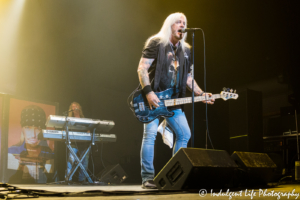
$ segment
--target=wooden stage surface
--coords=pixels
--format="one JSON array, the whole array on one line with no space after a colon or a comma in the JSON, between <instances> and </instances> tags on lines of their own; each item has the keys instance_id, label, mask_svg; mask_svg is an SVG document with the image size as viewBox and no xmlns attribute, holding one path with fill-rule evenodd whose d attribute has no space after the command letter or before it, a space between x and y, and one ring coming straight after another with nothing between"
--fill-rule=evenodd
<instances>
[{"instance_id":1,"label":"wooden stage surface","mask_svg":"<svg viewBox=\"0 0 300 200\"><path fill-rule=\"evenodd\" d=\"M229 189L215 190L207 189L206 193L203 189L200 195L198 191L189 192L187 191L171 191L149 190L142 189L140 185L110 185L106 186L92 185L48 185L44 184L34 185L29 185L13 184L16 192L22 193L21 197L10 194L9 197L27 199L36 198L49 200L76 199L80 200L83 199L126 199L170 199L174 200L179 199L186 199L190 200L195 199L203 199L228 200L248 200L263 199L267 200L288 199L300 199L300 184L292 184L276 185L266 188L252 188L234 189L236 190ZM1 194L5 194L4 190Z\"/></svg>"}]
</instances>

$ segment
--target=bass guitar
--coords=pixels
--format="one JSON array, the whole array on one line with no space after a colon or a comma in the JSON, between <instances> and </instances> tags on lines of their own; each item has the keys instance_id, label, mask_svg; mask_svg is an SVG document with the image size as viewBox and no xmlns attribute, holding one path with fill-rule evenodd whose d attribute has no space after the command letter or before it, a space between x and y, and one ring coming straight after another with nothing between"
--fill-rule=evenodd
<instances>
[{"instance_id":1,"label":"bass guitar","mask_svg":"<svg viewBox=\"0 0 300 200\"><path fill-rule=\"evenodd\" d=\"M156 108L152 106L152 111L150 109L147 99L142 90L138 90L132 94L132 99L130 105L131 109L138 120L143 123L148 123L154 120L159 117L171 117L175 114L171 111L169 111L167 107L185 104L192 103L192 97L181 98L171 99L171 98L175 90L171 88L161 92L155 92L160 101L159 103L159 107ZM233 93L233 89L225 89L219 94L214 94L210 97L206 96L194 96L194 102L203 101L213 99L218 99L220 98L224 100L233 99L237 99L239 94Z\"/></svg>"}]
</instances>

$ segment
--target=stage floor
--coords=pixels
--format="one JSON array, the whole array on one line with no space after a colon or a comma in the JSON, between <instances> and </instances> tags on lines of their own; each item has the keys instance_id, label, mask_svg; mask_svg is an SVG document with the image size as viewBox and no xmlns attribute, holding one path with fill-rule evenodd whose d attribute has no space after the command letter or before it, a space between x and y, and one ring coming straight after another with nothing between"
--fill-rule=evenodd
<instances>
[{"instance_id":1,"label":"stage floor","mask_svg":"<svg viewBox=\"0 0 300 200\"><path fill-rule=\"evenodd\" d=\"M123 185L109 186L73 185L11 185L18 188L17 192L24 191L24 192L29 191L29 195L23 195L18 197L29 198L36 198L32 195L36 193L39 199L51 200L74 199L108 199L173 199L187 199L191 200L196 199L201 199L230 200L228 199L237 200L263 199L267 200L286 199L300 199L300 184L288 184L286 185L280 185L263 189L255 188L256 189L249 188L241 190L231 190L223 189L220 193L220 190L213 190L213 193L209 188L207 193L203 190L200 197L199 192L188 192L180 191L174 192L170 191L148 190L142 189L140 185ZM290 194L289 198L286 196Z\"/></svg>"}]
</instances>

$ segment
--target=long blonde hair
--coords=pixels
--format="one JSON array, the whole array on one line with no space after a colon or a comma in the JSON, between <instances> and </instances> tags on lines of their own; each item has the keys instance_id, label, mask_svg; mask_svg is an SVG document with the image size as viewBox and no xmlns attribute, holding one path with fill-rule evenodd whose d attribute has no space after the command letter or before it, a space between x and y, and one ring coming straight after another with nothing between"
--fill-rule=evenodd
<instances>
[{"instance_id":1,"label":"long blonde hair","mask_svg":"<svg viewBox=\"0 0 300 200\"><path fill-rule=\"evenodd\" d=\"M81 118L85 118L84 117L82 110L82 109L79 103L76 102L72 102L69 107L69 111L72 110L72 104L76 104L78 106L79 112ZM70 117L74 117L73 112L74 111L70 112L69 112L68 116Z\"/></svg>"},{"instance_id":2,"label":"long blonde hair","mask_svg":"<svg viewBox=\"0 0 300 200\"><path fill-rule=\"evenodd\" d=\"M183 16L185 20L185 29L187 26L187 21L186 17L183 13L178 12L171 14L166 18L162 27L160 31L156 34L147 39L147 40L145 44L146 47L153 38L158 38L160 39L159 43L161 43L165 46L167 46L169 44L172 31L171 26ZM187 43L185 41L187 37L187 35L185 32L184 35L182 39L180 41L183 49L188 48L190 48L190 45Z\"/></svg>"}]
</instances>

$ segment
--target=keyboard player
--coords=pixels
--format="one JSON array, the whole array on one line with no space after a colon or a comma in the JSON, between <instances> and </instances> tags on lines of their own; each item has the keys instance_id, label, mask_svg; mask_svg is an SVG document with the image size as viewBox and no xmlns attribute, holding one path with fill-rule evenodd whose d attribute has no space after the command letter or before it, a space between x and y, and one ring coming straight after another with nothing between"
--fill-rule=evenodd
<instances>
[{"instance_id":1,"label":"keyboard player","mask_svg":"<svg viewBox=\"0 0 300 200\"><path fill-rule=\"evenodd\" d=\"M71 117L84 118L84 116L80 104L76 102L72 102L69 107L69 111L70 111L68 116ZM89 146L89 142L79 142L77 143L76 141L71 143L71 146L79 158L82 156L85 151L86 150L87 150ZM75 159L73 155L69 152L68 156L67 169L67 173L69 174L75 161ZM85 176L81 168L77 168L79 169L78 183L79 182L83 183L85 180ZM90 151L85 157L82 163L87 172L88 166L89 157Z\"/></svg>"}]
</instances>

